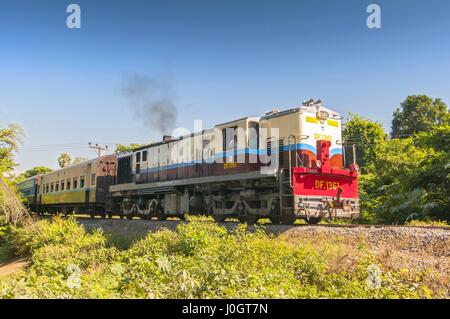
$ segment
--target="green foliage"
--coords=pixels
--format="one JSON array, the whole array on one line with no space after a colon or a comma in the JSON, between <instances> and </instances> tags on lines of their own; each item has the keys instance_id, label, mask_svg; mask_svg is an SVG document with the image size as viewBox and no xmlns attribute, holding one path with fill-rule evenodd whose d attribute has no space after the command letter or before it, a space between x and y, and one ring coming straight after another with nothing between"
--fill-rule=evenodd
<instances>
[{"instance_id":1,"label":"green foliage","mask_svg":"<svg viewBox=\"0 0 450 319\"><path fill-rule=\"evenodd\" d=\"M392 131L391 136L401 138L410 136L417 133L430 131L434 126L441 125L450 124L450 113L447 109L447 105L440 99L433 99L425 95L413 95L407 97L396 110L393 114L392 127Z\"/></svg>"},{"instance_id":2,"label":"green foliage","mask_svg":"<svg viewBox=\"0 0 450 319\"><path fill-rule=\"evenodd\" d=\"M85 157L75 157L75 159L70 163L72 164L76 164L84 162L89 160L89 158Z\"/></svg>"},{"instance_id":3,"label":"green foliage","mask_svg":"<svg viewBox=\"0 0 450 319\"><path fill-rule=\"evenodd\" d=\"M439 297L443 292L425 286L421 281L422 274L412 274L408 272L390 272L381 270L379 274L381 280L378 287L369 286L370 267L378 268L376 260L361 247L361 256L356 266L338 267L342 256L336 253L341 250L334 241L324 241L320 247L306 242L293 245L283 238L269 236L261 229L252 232L246 231L246 225L239 225L230 233L224 227L203 218L191 218L189 223L179 225L176 231L161 230L135 242L128 250L121 251L106 245L107 237L100 232L88 233L73 220L56 219L52 222L40 221L37 225L15 230L13 235L16 249L31 252L32 263L28 269L0 282L0 297L7 298L27 297L36 298L416 298Z\"/></svg>"},{"instance_id":4,"label":"green foliage","mask_svg":"<svg viewBox=\"0 0 450 319\"><path fill-rule=\"evenodd\" d=\"M382 144L378 151L378 159L374 164L371 173L363 175L360 179L361 201L363 216L367 220L386 223L403 223L411 219L420 219L429 218L450 221L450 153L449 149L450 141L450 125L431 128L430 132L423 132L413 137L402 139L392 139Z\"/></svg>"},{"instance_id":5,"label":"green foliage","mask_svg":"<svg viewBox=\"0 0 450 319\"><path fill-rule=\"evenodd\" d=\"M37 166L28 170L21 174L15 179L15 183L18 183L26 179L34 176L44 174L53 171L52 169L44 166Z\"/></svg>"},{"instance_id":6,"label":"green foliage","mask_svg":"<svg viewBox=\"0 0 450 319\"><path fill-rule=\"evenodd\" d=\"M357 162L363 171L368 171L370 167L377 159L379 150L388 137L379 123L370 121L355 114L350 114L350 117L348 118L343 131L343 138L346 142L348 147L346 149L346 163L350 163L353 161L353 157L351 147L352 144L356 144L356 156Z\"/></svg>"},{"instance_id":7,"label":"green foliage","mask_svg":"<svg viewBox=\"0 0 450 319\"><path fill-rule=\"evenodd\" d=\"M11 124L5 127L0 128L0 175L6 173L10 173L17 164L14 161L13 157L19 146L22 141L24 135L23 131L19 126L14 124Z\"/></svg>"},{"instance_id":8,"label":"green foliage","mask_svg":"<svg viewBox=\"0 0 450 319\"><path fill-rule=\"evenodd\" d=\"M0 225L0 264L8 261L12 258L13 252L13 251L8 241L8 239L10 232L10 227L6 226L2 226L1 222Z\"/></svg>"},{"instance_id":9,"label":"green foliage","mask_svg":"<svg viewBox=\"0 0 450 319\"><path fill-rule=\"evenodd\" d=\"M115 153L130 152L137 148L138 148L147 144L132 143L128 145L122 144L116 144L116 146Z\"/></svg>"},{"instance_id":10,"label":"green foliage","mask_svg":"<svg viewBox=\"0 0 450 319\"><path fill-rule=\"evenodd\" d=\"M68 153L64 153L60 155L57 160L60 167L63 168L68 166L71 165L72 161L71 157Z\"/></svg>"}]
</instances>

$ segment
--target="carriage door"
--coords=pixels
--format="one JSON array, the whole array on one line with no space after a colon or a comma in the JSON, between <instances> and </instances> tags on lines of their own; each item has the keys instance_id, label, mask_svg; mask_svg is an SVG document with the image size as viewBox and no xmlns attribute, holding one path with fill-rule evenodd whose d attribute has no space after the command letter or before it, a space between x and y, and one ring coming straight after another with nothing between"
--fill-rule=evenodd
<instances>
[{"instance_id":1,"label":"carriage door","mask_svg":"<svg viewBox=\"0 0 450 319\"><path fill-rule=\"evenodd\" d=\"M39 186L38 186L35 181L34 188L33 201L33 205L36 205L37 203L37 198L39 190Z\"/></svg>"},{"instance_id":2,"label":"carriage door","mask_svg":"<svg viewBox=\"0 0 450 319\"><path fill-rule=\"evenodd\" d=\"M85 187L85 207L86 211L89 211L90 207L90 187L92 184L91 177L92 179L91 168L92 170L92 165L90 162L87 166L85 173L85 181L83 186ZM81 180L80 182L80 187L81 185Z\"/></svg>"}]
</instances>

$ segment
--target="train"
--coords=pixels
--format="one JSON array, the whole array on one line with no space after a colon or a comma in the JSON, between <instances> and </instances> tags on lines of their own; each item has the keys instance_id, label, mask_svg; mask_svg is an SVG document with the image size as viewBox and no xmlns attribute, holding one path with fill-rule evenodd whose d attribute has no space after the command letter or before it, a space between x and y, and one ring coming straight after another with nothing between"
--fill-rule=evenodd
<instances>
[{"instance_id":1,"label":"train","mask_svg":"<svg viewBox=\"0 0 450 319\"><path fill-rule=\"evenodd\" d=\"M356 219L359 215L358 180L358 168L354 152L352 161L347 160L342 134L342 115L311 99L296 107L281 111L273 110L260 117L246 117L218 124L213 127L179 137L164 136L162 141L139 147L128 152L106 155L91 160L27 179L17 185L31 210L39 214L50 213L85 213L91 216L133 218L164 220L173 217L184 219L187 214L202 214L212 216L215 221L222 222L229 218L252 224L265 217L273 223L291 224L300 218L314 225L324 219L337 218Z\"/></svg>"}]
</instances>

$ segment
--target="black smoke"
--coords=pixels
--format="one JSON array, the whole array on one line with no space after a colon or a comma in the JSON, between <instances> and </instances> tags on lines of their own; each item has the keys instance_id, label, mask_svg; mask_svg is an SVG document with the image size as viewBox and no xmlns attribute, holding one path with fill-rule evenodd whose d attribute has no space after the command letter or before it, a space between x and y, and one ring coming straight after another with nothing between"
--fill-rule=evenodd
<instances>
[{"instance_id":1,"label":"black smoke","mask_svg":"<svg viewBox=\"0 0 450 319\"><path fill-rule=\"evenodd\" d=\"M141 121L144 126L150 130L155 130L162 134L170 134L176 126L178 114L178 110L173 100L173 94L171 85L169 83L137 73L134 73L124 77L122 85L122 93L127 100L129 108L132 110L134 116L137 120Z\"/></svg>"}]
</instances>

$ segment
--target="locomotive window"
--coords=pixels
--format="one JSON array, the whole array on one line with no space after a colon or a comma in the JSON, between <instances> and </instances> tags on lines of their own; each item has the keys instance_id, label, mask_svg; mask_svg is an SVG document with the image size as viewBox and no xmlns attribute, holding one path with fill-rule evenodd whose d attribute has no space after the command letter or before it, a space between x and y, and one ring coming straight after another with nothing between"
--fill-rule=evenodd
<instances>
[{"instance_id":1,"label":"locomotive window","mask_svg":"<svg viewBox=\"0 0 450 319\"><path fill-rule=\"evenodd\" d=\"M283 152L284 141L283 139L279 139L278 147L279 161L279 165L284 165L284 157L282 152Z\"/></svg>"},{"instance_id":2,"label":"locomotive window","mask_svg":"<svg viewBox=\"0 0 450 319\"><path fill-rule=\"evenodd\" d=\"M80 188L84 188L85 186L85 177L83 176L81 177L80 178Z\"/></svg>"},{"instance_id":3,"label":"locomotive window","mask_svg":"<svg viewBox=\"0 0 450 319\"><path fill-rule=\"evenodd\" d=\"M266 145L267 151L267 156L271 156L272 154L272 144L271 140L268 140L267 143L267 147Z\"/></svg>"},{"instance_id":4,"label":"locomotive window","mask_svg":"<svg viewBox=\"0 0 450 319\"><path fill-rule=\"evenodd\" d=\"M258 149L259 147L259 124L251 124L253 125L249 126L248 135L248 147L251 149Z\"/></svg>"},{"instance_id":5,"label":"locomotive window","mask_svg":"<svg viewBox=\"0 0 450 319\"><path fill-rule=\"evenodd\" d=\"M96 175L94 172L91 176L91 185L95 185L96 181Z\"/></svg>"},{"instance_id":6,"label":"locomotive window","mask_svg":"<svg viewBox=\"0 0 450 319\"><path fill-rule=\"evenodd\" d=\"M226 128L222 130L223 140L223 151L237 149L237 128L236 126L234 127Z\"/></svg>"},{"instance_id":7,"label":"locomotive window","mask_svg":"<svg viewBox=\"0 0 450 319\"><path fill-rule=\"evenodd\" d=\"M143 162L147 161L147 151L143 151L142 154L142 161L145 161Z\"/></svg>"},{"instance_id":8,"label":"locomotive window","mask_svg":"<svg viewBox=\"0 0 450 319\"><path fill-rule=\"evenodd\" d=\"M304 166L306 167L310 167L310 158L308 154L302 154L302 161Z\"/></svg>"},{"instance_id":9,"label":"locomotive window","mask_svg":"<svg viewBox=\"0 0 450 319\"><path fill-rule=\"evenodd\" d=\"M141 160L141 154L142 153L138 152L136 154L136 163L139 163Z\"/></svg>"},{"instance_id":10,"label":"locomotive window","mask_svg":"<svg viewBox=\"0 0 450 319\"><path fill-rule=\"evenodd\" d=\"M77 189L78 185L78 180L79 179L75 178L73 180L73 189Z\"/></svg>"}]
</instances>

